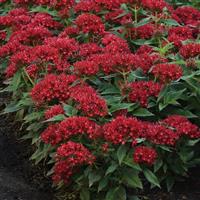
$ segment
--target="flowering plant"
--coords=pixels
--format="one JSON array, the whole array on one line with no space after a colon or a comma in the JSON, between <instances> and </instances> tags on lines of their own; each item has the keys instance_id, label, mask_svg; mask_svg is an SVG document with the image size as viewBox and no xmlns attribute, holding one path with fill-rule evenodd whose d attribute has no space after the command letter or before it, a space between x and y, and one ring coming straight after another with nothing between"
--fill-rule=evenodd
<instances>
[{"instance_id":1,"label":"flowering plant","mask_svg":"<svg viewBox=\"0 0 200 200\"><path fill-rule=\"evenodd\" d=\"M199 30L200 24L200 12L196 7L199 3L194 1L192 5L187 5L182 1L146 0L62 0L58 1L40 0L17 0L11 1L1 0L0 33L0 60L2 69L5 73L7 87L3 90L13 93L12 102L5 108L4 113L16 112L16 119L23 120L27 130L27 134L23 135L22 139L31 139L37 150L32 157L37 163L44 159L52 168L49 173L53 178L54 183L60 187L68 187L79 194L81 200L98 199L96 200L133 199L135 190L140 189L148 182L153 187L166 187L169 191L176 180L182 176L186 176L189 168L199 164L200 118L199 62L200 50Z\"/></svg>"}]
</instances>

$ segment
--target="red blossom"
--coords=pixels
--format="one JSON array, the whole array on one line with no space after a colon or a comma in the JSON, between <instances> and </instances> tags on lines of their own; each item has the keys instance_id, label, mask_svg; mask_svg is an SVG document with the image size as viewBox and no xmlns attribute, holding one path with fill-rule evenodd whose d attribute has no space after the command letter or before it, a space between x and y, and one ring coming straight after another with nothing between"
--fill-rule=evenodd
<instances>
[{"instance_id":1,"label":"red blossom","mask_svg":"<svg viewBox=\"0 0 200 200\"><path fill-rule=\"evenodd\" d=\"M129 83L128 88L130 88L129 99L132 102L139 102L141 106L146 107L148 106L148 98L151 97L157 97L160 92L163 86L158 83L154 83L153 81L139 81L137 82Z\"/></svg>"},{"instance_id":2,"label":"red blossom","mask_svg":"<svg viewBox=\"0 0 200 200\"><path fill-rule=\"evenodd\" d=\"M70 97L74 100L77 105L77 109L82 111L86 116L93 117L102 117L107 115L108 113L107 105L105 100L99 96L96 92L91 86L83 85L77 85L71 89L71 92Z\"/></svg>"},{"instance_id":3,"label":"red blossom","mask_svg":"<svg viewBox=\"0 0 200 200\"><path fill-rule=\"evenodd\" d=\"M192 58L200 55L200 44L198 43L191 43L189 44L183 45L180 49L179 53L180 53L181 56L185 59Z\"/></svg>"},{"instance_id":4,"label":"red blossom","mask_svg":"<svg viewBox=\"0 0 200 200\"><path fill-rule=\"evenodd\" d=\"M186 117L177 115L173 115L171 116L170 116L161 122L163 122L165 126L166 125L172 128L176 131L178 135L182 136L183 135L189 136L191 138L200 138L200 131L198 127L190 122Z\"/></svg>"},{"instance_id":5,"label":"red blossom","mask_svg":"<svg viewBox=\"0 0 200 200\"><path fill-rule=\"evenodd\" d=\"M100 34L100 35L104 34L105 30L104 24L103 23L100 17L97 16L93 14L85 13L80 15L76 18L76 24L79 28L79 29L83 31L83 33L87 33Z\"/></svg>"},{"instance_id":6,"label":"red blossom","mask_svg":"<svg viewBox=\"0 0 200 200\"><path fill-rule=\"evenodd\" d=\"M136 146L133 156L133 160L137 163L142 164L153 165L158 155L157 154L156 150L150 147L142 146L138 146L137 148Z\"/></svg>"},{"instance_id":7,"label":"red blossom","mask_svg":"<svg viewBox=\"0 0 200 200\"><path fill-rule=\"evenodd\" d=\"M46 102L51 102L49 101L56 100L63 101L67 100L70 96L69 88L72 83L77 80L76 76L72 75L68 75L62 74L61 75L47 74L44 79L34 86L31 92L31 96L34 102L35 103L40 105Z\"/></svg>"},{"instance_id":8,"label":"red blossom","mask_svg":"<svg viewBox=\"0 0 200 200\"><path fill-rule=\"evenodd\" d=\"M47 110L45 112L45 119L49 119L55 116L60 114L64 114L65 113L63 108L62 105L55 105L53 106Z\"/></svg>"},{"instance_id":9,"label":"red blossom","mask_svg":"<svg viewBox=\"0 0 200 200\"><path fill-rule=\"evenodd\" d=\"M175 64L158 64L154 66L151 72L154 76L160 80L160 82L165 83L175 80L178 80L183 74L182 68L179 66Z\"/></svg>"},{"instance_id":10,"label":"red blossom","mask_svg":"<svg viewBox=\"0 0 200 200\"><path fill-rule=\"evenodd\" d=\"M179 136L175 131L171 129L166 127L159 124L151 124L149 123L146 130L147 132L146 138L152 142L156 144L164 145L168 145L173 146L175 145L179 138Z\"/></svg>"},{"instance_id":11,"label":"red blossom","mask_svg":"<svg viewBox=\"0 0 200 200\"><path fill-rule=\"evenodd\" d=\"M70 179L71 176L77 168L82 166L83 165L92 165L95 160L95 158L88 149L81 144L79 143L75 143L70 141L66 143L61 145L57 150L56 157L56 163L54 167L54 171L53 180L57 183L63 180L64 180L67 184Z\"/></svg>"}]
</instances>

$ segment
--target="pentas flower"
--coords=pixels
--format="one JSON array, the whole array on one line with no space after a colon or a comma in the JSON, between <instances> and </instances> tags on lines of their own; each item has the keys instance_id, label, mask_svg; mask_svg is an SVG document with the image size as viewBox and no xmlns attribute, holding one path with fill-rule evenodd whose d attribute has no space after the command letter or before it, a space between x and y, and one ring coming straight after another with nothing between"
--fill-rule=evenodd
<instances>
[{"instance_id":1,"label":"pentas flower","mask_svg":"<svg viewBox=\"0 0 200 200\"><path fill-rule=\"evenodd\" d=\"M146 124L139 121L135 118L128 118L124 116L118 116L110 122L104 125L103 129L105 140L114 144L124 144L128 142L129 140L133 141L137 138L145 136L145 130Z\"/></svg>"},{"instance_id":2,"label":"pentas flower","mask_svg":"<svg viewBox=\"0 0 200 200\"><path fill-rule=\"evenodd\" d=\"M53 182L57 184L62 181L64 181L65 184L68 184L70 181L70 179L74 172L73 171L68 160L59 160L61 161L57 162L56 163L54 166L54 173L52 177Z\"/></svg>"},{"instance_id":3,"label":"pentas flower","mask_svg":"<svg viewBox=\"0 0 200 200\"><path fill-rule=\"evenodd\" d=\"M113 34L106 34L102 39L102 44L105 46L102 51L105 53L114 53L112 54L121 53L129 53L131 52L128 44L127 41Z\"/></svg>"},{"instance_id":4,"label":"pentas flower","mask_svg":"<svg viewBox=\"0 0 200 200\"><path fill-rule=\"evenodd\" d=\"M67 183L68 183L69 179L76 169L77 168L81 167L83 165L91 165L94 163L95 159L95 158L88 149L81 144L79 143L75 143L70 141L65 144L63 144L57 149L56 158L56 163L54 169L54 173L53 178L54 182L58 183L59 182L62 180L66 181L64 182Z\"/></svg>"},{"instance_id":5,"label":"pentas flower","mask_svg":"<svg viewBox=\"0 0 200 200\"><path fill-rule=\"evenodd\" d=\"M200 20L200 11L194 8L195 7L187 6L181 6L183 7L179 7L173 12L172 17L180 23L182 23L186 25L189 25L196 26Z\"/></svg>"},{"instance_id":6,"label":"pentas flower","mask_svg":"<svg viewBox=\"0 0 200 200\"><path fill-rule=\"evenodd\" d=\"M101 46L100 48L96 43L86 43L79 45L79 50L78 55L81 57L87 57L85 58L92 56L92 55L100 53L102 50Z\"/></svg>"},{"instance_id":7,"label":"pentas flower","mask_svg":"<svg viewBox=\"0 0 200 200\"><path fill-rule=\"evenodd\" d=\"M131 23L133 21L132 18L132 14L130 13L125 14L124 12L125 11L121 9L118 9L111 11L105 15L105 20L112 23L115 22L113 23L118 23L123 25Z\"/></svg>"},{"instance_id":8,"label":"pentas flower","mask_svg":"<svg viewBox=\"0 0 200 200\"><path fill-rule=\"evenodd\" d=\"M63 74L59 75L49 74L45 76L43 80L42 80L34 86L31 92L31 96L35 104L39 105L52 101L52 100L63 101L67 100L70 96L69 88L72 83L77 80L77 77L73 75L67 75Z\"/></svg>"},{"instance_id":9,"label":"pentas flower","mask_svg":"<svg viewBox=\"0 0 200 200\"><path fill-rule=\"evenodd\" d=\"M61 59L59 55L59 49L56 48L48 45L39 45L35 46L32 50L32 62L37 63L39 65L44 65L45 62L45 66L47 63L55 64L53 65L58 65L60 63Z\"/></svg>"},{"instance_id":10,"label":"pentas flower","mask_svg":"<svg viewBox=\"0 0 200 200\"><path fill-rule=\"evenodd\" d=\"M25 68L27 69L25 69L28 74L30 77L31 78L35 79L35 77L36 79L40 69L37 65L33 64L32 64L27 67Z\"/></svg>"},{"instance_id":11,"label":"pentas flower","mask_svg":"<svg viewBox=\"0 0 200 200\"><path fill-rule=\"evenodd\" d=\"M47 144L52 144L50 145L54 146L61 142L62 140L63 142L63 137L60 133L59 131L58 133L58 126L59 128L58 124L52 124L48 126L41 134L41 136L40 136L42 141Z\"/></svg>"},{"instance_id":12,"label":"pentas flower","mask_svg":"<svg viewBox=\"0 0 200 200\"><path fill-rule=\"evenodd\" d=\"M25 45L27 45L34 46L38 44L42 44L45 38L50 37L52 35L50 31L46 28L39 26L38 27L28 28L25 30L20 30L12 33L12 34L9 39L11 43L14 40L16 40Z\"/></svg>"},{"instance_id":13,"label":"pentas flower","mask_svg":"<svg viewBox=\"0 0 200 200\"><path fill-rule=\"evenodd\" d=\"M105 27L100 17L97 16L93 14L87 13L83 13L85 14L82 14L77 17L75 22L79 29L85 33L99 34L101 35L105 33Z\"/></svg>"},{"instance_id":14,"label":"pentas flower","mask_svg":"<svg viewBox=\"0 0 200 200\"><path fill-rule=\"evenodd\" d=\"M58 29L62 28L62 25L58 22L54 20L52 16L46 13L36 13L32 19L31 18L31 23L27 25L28 27L32 26L32 27L36 26L40 26L53 29Z\"/></svg>"},{"instance_id":15,"label":"pentas flower","mask_svg":"<svg viewBox=\"0 0 200 200\"><path fill-rule=\"evenodd\" d=\"M134 1L132 0L95 0L96 3L100 5L105 9L113 10L116 9L120 8L121 4L126 3L131 3Z\"/></svg>"},{"instance_id":16,"label":"pentas flower","mask_svg":"<svg viewBox=\"0 0 200 200\"><path fill-rule=\"evenodd\" d=\"M0 31L0 40L5 40L7 35L8 34L4 31Z\"/></svg>"},{"instance_id":17,"label":"pentas flower","mask_svg":"<svg viewBox=\"0 0 200 200\"><path fill-rule=\"evenodd\" d=\"M78 51L79 46L75 39L63 38L53 37L49 37L51 38L47 38L44 42L44 44L45 44L51 47L58 49L59 52L58 52L60 56L64 58L65 59L69 59L69 57L73 55L76 51Z\"/></svg>"},{"instance_id":18,"label":"pentas flower","mask_svg":"<svg viewBox=\"0 0 200 200\"><path fill-rule=\"evenodd\" d=\"M0 16L0 25L7 26L12 26L12 30L18 30L22 28L23 26L28 24L29 22L30 24L31 17L27 10L22 8L17 8L15 9L14 9L8 12L9 13L5 16Z\"/></svg>"},{"instance_id":19,"label":"pentas flower","mask_svg":"<svg viewBox=\"0 0 200 200\"><path fill-rule=\"evenodd\" d=\"M166 127L159 124L151 124L149 123L146 128L146 137L147 139L155 144L163 145L167 145L174 146L179 138L180 137L176 132L169 128L166 128Z\"/></svg>"},{"instance_id":20,"label":"pentas flower","mask_svg":"<svg viewBox=\"0 0 200 200\"><path fill-rule=\"evenodd\" d=\"M182 68L178 65L174 64L170 64L166 63L167 64L158 64L154 66L151 72L158 80L159 78L159 81L163 83L167 83L171 81L178 80L183 74Z\"/></svg>"},{"instance_id":21,"label":"pentas flower","mask_svg":"<svg viewBox=\"0 0 200 200\"><path fill-rule=\"evenodd\" d=\"M129 32L131 38L134 39L148 39L152 38L155 33L156 29L156 27L152 24L146 24L141 26L140 26L136 28L131 28Z\"/></svg>"},{"instance_id":22,"label":"pentas flower","mask_svg":"<svg viewBox=\"0 0 200 200\"><path fill-rule=\"evenodd\" d=\"M105 100L99 96L95 90L90 86L86 85L78 85L72 88L71 87L71 91L70 98L73 99L76 104L76 108L84 113L86 116L91 117L103 117L107 115L108 114L108 110L107 105Z\"/></svg>"},{"instance_id":23,"label":"pentas flower","mask_svg":"<svg viewBox=\"0 0 200 200\"><path fill-rule=\"evenodd\" d=\"M95 75L99 72L99 67L94 61L90 61L84 60L86 61L78 61L72 65L74 66L76 73L77 71L79 75L88 75L86 76Z\"/></svg>"},{"instance_id":24,"label":"pentas flower","mask_svg":"<svg viewBox=\"0 0 200 200\"><path fill-rule=\"evenodd\" d=\"M192 58L200 55L200 43L192 43L184 45L180 48L179 54L180 53L181 56L185 59Z\"/></svg>"},{"instance_id":25,"label":"pentas flower","mask_svg":"<svg viewBox=\"0 0 200 200\"><path fill-rule=\"evenodd\" d=\"M137 81L139 82L134 82L129 84L128 87L130 90L129 95L128 97L131 102L139 102L142 107L147 107L148 105L148 98L151 97L157 97L160 92L162 88L162 85L159 84L152 81Z\"/></svg>"},{"instance_id":26,"label":"pentas flower","mask_svg":"<svg viewBox=\"0 0 200 200\"><path fill-rule=\"evenodd\" d=\"M162 11L164 8L170 6L163 0L141 0L141 3L143 7L149 9L153 11Z\"/></svg>"},{"instance_id":27,"label":"pentas flower","mask_svg":"<svg viewBox=\"0 0 200 200\"><path fill-rule=\"evenodd\" d=\"M59 124L58 130L57 130L62 137L63 138L67 140L71 138L72 136L81 135L86 135L91 139L96 139L102 136L101 134L100 136L99 126L93 121L86 117L74 116L75 117L71 117L67 118Z\"/></svg>"},{"instance_id":28,"label":"pentas flower","mask_svg":"<svg viewBox=\"0 0 200 200\"><path fill-rule=\"evenodd\" d=\"M190 122L186 117L177 115L174 115L170 116L161 122L168 126L174 129L178 135L182 136L183 135L189 136L191 138L200 138L200 131L198 127Z\"/></svg>"},{"instance_id":29,"label":"pentas flower","mask_svg":"<svg viewBox=\"0 0 200 200\"><path fill-rule=\"evenodd\" d=\"M189 39L193 39L193 31L188 27L172 27L174 28L170 28L168 34L168 40L173 43L176 47L180 47L182 46L182 42Z\"/></svg>"},{"instance_id":30,"label":"pentas flower","mask_svg":"<svg viewBox=\"0 0 200 200\"><path fill-rule=\"evenodd\" d=\"M67 27L63 30L64 31L60 33L59 36L61 38L70 37L77 36L78 35L80 31L78 27L74 26L69 26Z\"/></svg>"},{"instance_id":31,"label":"pentas flower","mask_svg":"<svg viewBox=\"0 0 200 200\"><path fill-rule=\"evenodd\" d=\"M109 74L115 72L128 72L132 69L135 69L135 61L136 57L134 54L120 53L112 54L114 53L106 53L104 54L100 54L94 55L89 58L89 60L93 61L99 66L100 70L104 72L105 74Z\"/></svg>"},{"instance_id":32,"label":"pentas flower","mask_svg":"<svg viewBox=\"0 0 200 200\"><path fill-rule=\"evenodd\" d=\"M153 165L156 160L156 159L158 156L156 150L150 147L143 146L139 146L137 147L136 147L134 152L133 157L134 162L141 164Z\"/></svg>"},{"instance_id":33,"label":"pentas flower","mask_svg":"<svg viewBox=\"0 0 200 200\"><path fill-rule=\"evenodd\" d=\"M6 70L6 75L7 77L11 77L17 72L20 67L21 67L21 68L29 65L30 64L31 64L32 59L31 50L26 49L28 50L24 51L21 51L14 54L10 57L10 62Z\"/></svg>"},{"instance_id":34,"label":"pentas flower","mask_svg":"<svg viewBox=\"0 0 200 200\"><path fill-rule=\"evenodd\" d=\"M148 54L153 52L153 48L151 46L147 45L141 45L137 50L135 53L138 55L145 54L145 53Z\"/></svg>"},{"instance_id":35,"label":"pentas flower","mask_svg":"<svg viewBox=\"0 0 200 200\"><path fill-rule=\"evenodd\" d=\"M146 75L149 72L153 65L160 63L164 63L168 61L167 59L162 57L158 54L154 53L151 54L147 53L141 53L140 55L136 54L134 59L133 62L134 69L141 68Z\"/></svg>"},{"instance_id":36,"label":"pentas flower","mask_svg":"<svg viewBox=\"0 0 200 200\"><path fill-rule=\"evenodd\" d=\"M49 109L45 111L45 119L49 119L55 116L60 114L64 114L65 112L62 106L63 105L58 104L60 105L55 105L50 108Z\"/></svg>"},{"instance_id":37,"label":"pentas flower","mask_svg":"<svg viewBox=\"0 0 200 200\"><path fill-rule=\"evenodd\" d=\"M98 5L94 0L90 0L84 1L86 0L82 0L76 4L74 8L74 9L76 13L81 12L92 12L90 11L96 12L96 13L101 11L101 9L100 5Z\"/></svg>"},{"instance_id":38,"label":"pentas flower","mask_svg":"<svg viewBox=\"0 0 200 200\"><path fill-rule=\"evenodd\" d=\"M22 51L26 51L26 50L28 51L31 47L23 45L20 43L18 43L20 42L15 40L11 42L9 42L5 44L0 47L0 57L10 56L11 55L18 52Z\"/></svg>"},{"instance_id":39,"label":"pentas flower","mask_svg":"<svg viewBox=\"0 0 200 200\"><path fill-rule=\"evenodd\" d=\"M52 7L58 9L63 9L63 7L65 8L69 8L73 6L75 4L75 0L63 0L57 1L53 0L55 1L49 0L37 0L33 3L40 5L46 5L50 7ZM18 1L20 0L16 0Z\"/></svg>"}]
</instances>

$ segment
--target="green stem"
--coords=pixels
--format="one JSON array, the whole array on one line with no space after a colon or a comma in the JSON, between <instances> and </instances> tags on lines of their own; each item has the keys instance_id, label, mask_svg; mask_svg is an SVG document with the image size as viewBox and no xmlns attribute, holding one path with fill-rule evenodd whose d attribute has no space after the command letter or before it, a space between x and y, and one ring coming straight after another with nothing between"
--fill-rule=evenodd
<instances>
[{"instance_id":1,"label":"green stem","mask_svg":"<svg viewBox=\"0 0 200 200\"><path fill-rule=\"evenodd\" d=\"M26 76L33 86L35 85L35 84L25 69L26 68L23 69Z\"/></svg>"}]
</instances>

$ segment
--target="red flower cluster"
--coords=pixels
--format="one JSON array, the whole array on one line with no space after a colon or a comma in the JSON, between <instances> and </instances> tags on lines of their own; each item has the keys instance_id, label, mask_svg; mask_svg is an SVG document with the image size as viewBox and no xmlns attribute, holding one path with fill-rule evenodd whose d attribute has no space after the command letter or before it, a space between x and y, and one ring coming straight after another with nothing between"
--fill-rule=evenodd
<instances>
[{"instance_id":1,"label":"red flower cluster","mask_svg":"<svg viewBox=\"0 0 200 200\"><path fill-rule=\"evenodd\" d=\"M104 136L107 141L116 144L124 144L128 142L137 143L136 140L138 138L144 138L151 142L155 144L162 145L167 145L174 146L180 137L183 135L189 136L191 138L200 138L200 131L198 127L190 122L183 116L171 116L166 119L161 121L157 123L149 123L137 120L136 118L127 117L123 116L119 116L114 119L110 122L104 125L103 128Z\"/></svg>"},{"instance_id":2,"label":"red flower cluster","mask_svg":"<svg viewBox=\"0 0 200 200\"><path fill-rule=\"evenodd\" d=\"M135 140L135 139L140 137L145 136L145 132L146 124L139 121L135 118L128 118L124 116L119 116L111 121L111 122L104 125L103 130L105 139L110 142L114 144L125 144L129 139Z\"/></svg>"},{"instance_id":3,"label":"red flower cluster","mask_svg":"<svg viewBox=\"0 0 200 200\"><path fill-rule=\"evenodd\" d=\"M200 136L200 131L198 127L190 122L188 119L182 116L175 115L171 115L173 116L170 116L161 122L168 126L174 129L179 136L185 135L190 137L191 138L199 138Z\"/></svg>"},{"instance_id":4,"label":"red flower cluster","mask_svg":"<svg viewBox=\"0 0 200 200\"><path fill-rule=\"evenodd\" d=\"M179 138L179 135L171 129L166 127L159 124L148 124L147 129L147 133L146 135L147 139L156 144L165 145L169 145L174 146Z\"/></svg>"},{"instance_id":5,"label":"red flower cluster","mask_svg":"<svg viewBox=\"0 0 200 200\"><path fill-rule=\"evenodd\" d=\"M165 83L175 80L177 80L182 77L183 72L181 67L175 64L158 64L154 66L151 72L157 79L159 79L160 82Z\"/></svg>"},{"instance_id":6,"label":"red flower cluster","mask_svg":"<svg viewBox=\"0 0 200 200\"><path fill-rule=\"evenodd\" d=\"M64 114L65 113L63 107L60 105L55 105L53 106L46 111L45 114L45 119L49 119L55 116L60 114Z\"/></svg>"},{"instance_id":7,"label":"red flower cluster","mask_svg":"<svg viewBox=\"0 0 200 200\"><path fill-rule=\"evenodd\" d=\"M158 83L156 83L152 81L140 81L136 82L130 83L128 87L130 88L129 99L132 102L139 102L143 107L147 107L148 103L148 98L151 97L157 97L159 93L161 90L162 86Z\"/></svg>"},{"instance_id":8,"label":"red flower cluster","mask_svg":"<svg viewBox=\"0 0 200 200\"><path fill-rule=\"evenodd\" d=\"M153 165L157 157L157 152L152 148L144 146L138 146L137 148L136 146L134 153L133 158L136 163L142 164Z\"/></svg>"},{"instance_id":9,"label":"red flower cluster","mask_svg":"<svg viewBox=\"0 0 200 200\"><path fill-rule=\"evenodd\" d=\"M83 31L83 33L102 34L104 34L105 30L104 24L103 23L101 19L97 16L93 14L85 13L77 17L76 22L76 24L81 31Z\"/></svg>"},{"instance_id":10,"label":"red flower cluster","mask_svg":"<svg viewBox=\"0 0 200 200\"><path fill-rule=\"evenodd\" d=\"M59 124L58 132L64 137L62 138L68 139L73 136L76 135L78 135L87 134L90 139L94 139L99 137L99 127L95 122L90 120L86 117L71 117L66 119Z\"/></svg>"},{"instance_id":11,"label":"red flower cluster","mask_svg":"<svg viewBox=\"0 0 200 200\"><path fill-rule=\"evenodd\" d=\"M189 44L183 45L180 49L180 55L185 59L192 58L200 55L200 44L191 43Z\"/></svg>"},{"instance_id":12,"label":"red flower cluster","mask_svg":"<svg viewBox=\"0 0 200 200\"><path fill-rule=\"evenodd\" d=\"M82 111L86 116L93 117L101 116L102 117L106 115L107 115L108 111L106 101L98 95L94 89L90 86L84 85L78 85L72 88L71 87L71 92L70 97L74 100L77 105L76 107L77 109Z\"/></svg>"},{"instance_id":13,"label":"red flower cluster","mask_svg":"<svg viewBox=\"0 0 200 200\"><path fill-rule=\"evenodd\" d=\"M182 42L189 39L193 39L193 34L192 30L188 27L172 27L174 28L170 28L168 34L168 39L169 41L174 43L175 46L180 47L182 46Z\"/></svg>"},{"instance_id":14,"label":"red flower cluster","mask_svg":"<svg viewBox=\"0 0 200 200\"><path fill-rule=\"evenodd\" d=\"M51 143L49 144L55 145L59 143L64 140L69 140L71 137L76 136L80 136L85 134L91 139L95 139L101 137L100 127L94 122L90 120L86 117L71 117L67 118L58 124L52 125L51 125L45 129L41 135L41 139L46 143Z\"/></svg>"},{"instance_id":15,"label":"red flower cluster","mask_svg":"<svg viewBox=\"0 0 200 200\"><path fill-rule=\"evenodd\" d=\"M54 125L49 125L48 128L45 129L41 134L41 138L44 143L51 144L53 146L61 142L63 138L61 134L57 131L59 126L57 125L59 124L52 124Z\"/></svg>"},{"instance_id":16,"label":"red flower cluster","mask_svg":"<svg viewBox=\"0 0 200 200\"><path fill-rule=\"evenodd\" d=\"M54 169L54 173L53 180L57 183L63 180L64 180L67 184L70 179L71 176L77 168L83 165L90 165L94 162L95 158L90 152L90 151L81 144L79 143L75 143L70 141L65 144L62 144L57 150L56 159L56 163Z\"/></svg>"},{"instance_id":17,"label":"red flower cluster","mask_svg":"<svg viewBox=\"0 0 200 200\"><path fill-rule=\"evenodd\" d=\"M92 75L96 75L99 70L99 66L93 61L89 61L85 60L86 61L79 61L75 63L74 62L75 71L79 72L78 73L78 74L83 75L88 75L88 76Z\"/></svg>"},{"instance_id":18,"label":"red flower cluster","mask_svg":"<svg viewBox=\"0 0 200 200\"><path fill-rule=\"evenodd\" d=\"M174 11L172 17L173 15L173 18L179 22L184 24L186 25L190 25L195 26L199 23L200 19L200 14L199 10L196 9L192 7L188 6L182 6L184 7L179 7Z\"/></svg>"},{"instance_id":19,"label":"red flower cluster","mask_svg":"<svg viewBox=\"0 0 200 200\"><path fill-rule=\"evenodd\" d=\"M67 100L70 96L69 88L72 83L77 80L77 77L73 75L68 75L62 74L60 75L48 74L44 79L34 86L34 87L31 92L31 96L34 102L38 105L40 105L46 102L51 102L49 101L56 100L63 101Z\"/></svg>"},{"instance_id":20,"label":"red flower cluster","mask_svg":"<svg viewBox=\"0 0 200 200\"><path fill-rule=\"evenodd\" d=\"M168 7L168 4L163 0L141 0L141 2L142 6L149 9L153 11L161 11L166 7Z\"/></svg>"}]
</instances>

